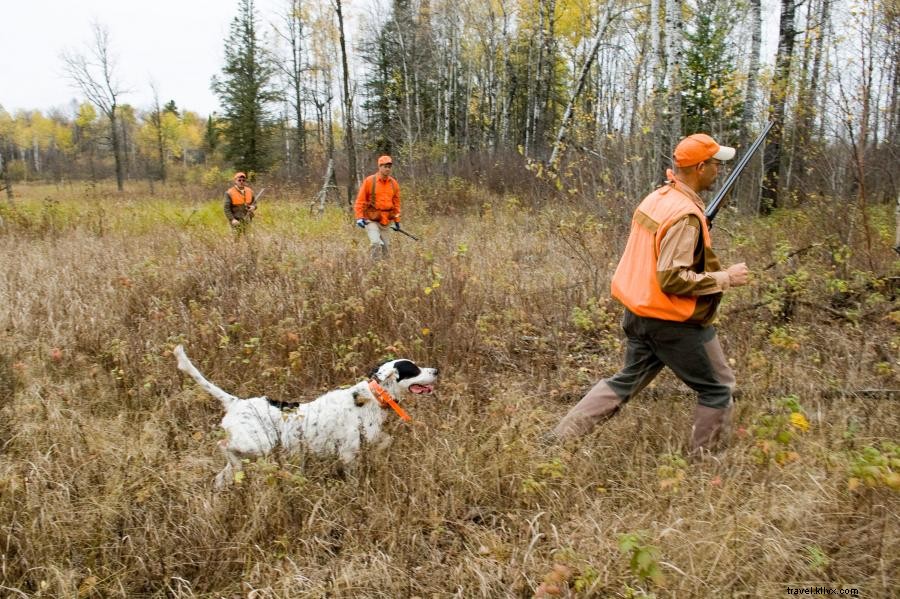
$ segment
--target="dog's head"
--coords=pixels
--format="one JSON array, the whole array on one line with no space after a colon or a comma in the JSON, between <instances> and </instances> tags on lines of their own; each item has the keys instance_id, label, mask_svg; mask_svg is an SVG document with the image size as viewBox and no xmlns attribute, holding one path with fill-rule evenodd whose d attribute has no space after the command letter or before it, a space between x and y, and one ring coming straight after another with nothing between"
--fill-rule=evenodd
<instances>
[{"instance_id":1,"label":"dog's head","mask_svg":"<svg viewBox=\"0 0 900 599\"><path fill-rule=\"evenodd\" d=\"M403 390L413 394L429 394L433 392L438 374L438 368L426 368L420 367L413 361L406 359L398 359L388 361L375 367L368 376L375 380L394 395L399 390Z\"/></svg>"}]
</instances>

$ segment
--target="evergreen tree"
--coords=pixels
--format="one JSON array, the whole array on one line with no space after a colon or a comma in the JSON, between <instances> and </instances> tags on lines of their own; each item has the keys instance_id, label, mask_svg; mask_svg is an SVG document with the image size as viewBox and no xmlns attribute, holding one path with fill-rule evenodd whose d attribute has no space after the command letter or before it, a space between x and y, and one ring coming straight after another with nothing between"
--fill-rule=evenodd
<instances>
[{"instance_id":1,"label":"evergreen tree","mask_svg":"<svg viewBox=\"0 0 900 599\"><path fill-rule=\"evenodd\" d=\"M391 16L373 39L363 46L363 59L368 65L364 78L367 97L362 105L369 115L365 131L368 144L379 152L398 153L400 147L413 154L413 146L420 142L430 143L437 128L438 86L434 61L434 43L431 22L430 5L427 1L417 4L418 12L410 0L393 0Z\"/></svg>"},{"instance_id":2,"label":"evergreen tree","mask_svg":"<svg viewBox=\"0 0 900 599\"><path fill-rule=\"evenodd\" d=\"M402 101L402 95L397 84L402 75L396 65L388 57L398 50L383 28L374 40L364 45L364 60L368 65L365 75L366 98L363 103L363 107L367 114L367 126L363 129L369 146L378 153L393 154L402 136L399 126L399 111Z\"/></svg>"},{"instance_id":3,"label":"evergreen tree","mask_svg":"<svg viewBox=\"0 0 900 599\"><path fill-rule=\"evenodd\" d=\"M717 1L701 0L697 6L692 25L685 34L686 46L685 59L682 65L682 131L686 134L703 131L712 134L718 139L734 139L738 135L743 107L736 75L733 45L727 43L734 19L730 6Z\"/></svg>"},{"instance_id":4,"label":"evergreen tree","mask_svg":"<svg viewBox=\"0 0 900 599\"><path fill-rule=\"evenodd\" d=\"M257 36L254 0L239 0L239 14L232 20L229 37L225 40L225 63L221 79L214 77L212 85L213 91L218 95L223 111L223 150L226 159L239 169L253 171L264 171L271 165L272 159L271 147L275 132L275 122L270 109L271 104L279 99L279 93L273 85L275 72L275 67L270 55L261 44Z\"/></svg>"}]
</instances>

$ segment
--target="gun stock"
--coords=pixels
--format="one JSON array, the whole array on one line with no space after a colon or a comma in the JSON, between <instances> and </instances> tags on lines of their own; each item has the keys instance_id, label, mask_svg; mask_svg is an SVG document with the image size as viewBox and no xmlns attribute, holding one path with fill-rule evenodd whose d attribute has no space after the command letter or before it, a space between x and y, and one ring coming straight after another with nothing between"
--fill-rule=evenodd
<instances>
[{"instance_id":1,"label":"gun stock","mask_svg":"<svg viewBox=\"0 0 900 599\"><path fill-rule=\"evenodd\" d=\"M709 226L712 227L712 222L719 210L724 199L732 189L738 178L756 152L761 146L774 123L773 121L769 121L760 134L740 160L732 171L719 191L713 199L708 205L705 212Z\"/></svg>"}]
</instances>

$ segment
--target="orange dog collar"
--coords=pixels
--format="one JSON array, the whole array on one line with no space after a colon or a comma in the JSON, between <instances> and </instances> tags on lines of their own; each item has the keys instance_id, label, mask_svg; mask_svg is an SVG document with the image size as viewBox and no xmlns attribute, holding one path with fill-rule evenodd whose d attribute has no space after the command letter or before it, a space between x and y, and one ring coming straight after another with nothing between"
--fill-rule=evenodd
<instances>
[{"instance_id":1,"label":"orange dog collar","mask_svg":"<svg viewBox=\"0 0 900 599\"><path fill-rule=\"evenodd\" d=\"M369 381L369 387L373 394L375 396L382 408L386 409L389 407L394 410L403 421L407 422L411 420L411 418L408 414L396 401L376 380L373 379Z\"/></svg>"}]
</instances>

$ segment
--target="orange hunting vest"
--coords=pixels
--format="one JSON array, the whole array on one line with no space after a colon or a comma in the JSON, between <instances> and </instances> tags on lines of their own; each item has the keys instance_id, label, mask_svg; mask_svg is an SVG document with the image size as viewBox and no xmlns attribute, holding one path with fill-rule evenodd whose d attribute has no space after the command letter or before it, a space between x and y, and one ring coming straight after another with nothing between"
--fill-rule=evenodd
<instances>
[{"instance_id":1,"label":"orange hunting vest","mask_svg":"<svg viewBox=\"0 0 900 599\"><path fill-rule=\"evenodd\" d=\"M631 230L626 247L612 280L612 295L638 316L681 322L688 320L694 313L697 302L697 297L672 295L662 291L657 278L657 263L662 239L671 226L686 215L695 214L701 223L704 247L706 251L705 262L710 254L711 240L705 215L700 207L678 188L682 183L670 183L658 189L646 197L637 208L633 216Z\"/></svg>"},{"instance_id":2,"label":"orange hunting vest","mask_svg":"<svg viewBox=\"0 0 900 599\"><path fill-rule=\"evenodd\" d=\"M252 190L249 186L245 186L243 194L233 185L228 191L229 196L231 200L232 205L239 205L250 204L252 199Z\"/></svg>"},{"instance_id":3,"label":"orange hunting vest","mask_svg":"<svg viewBox=\"0 0 900 599\"><path fill-rule=\"evenodd\" d=\"M389 177L388 181L392 186L386 194L384 185L388 182L382 182L381 186L377 185L378 175L376 174L366 178L370 191L370 200L364 211L365 217L369 220L380 222L383 225L387 225L390 219L393 215L393 198L398 192L398 186L396 181L393 177Z\"/></svg>"}]
</instances>

